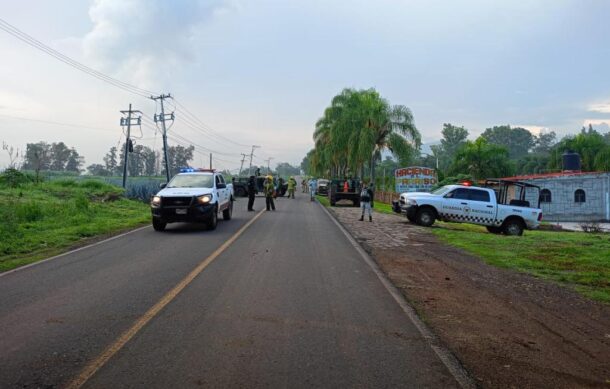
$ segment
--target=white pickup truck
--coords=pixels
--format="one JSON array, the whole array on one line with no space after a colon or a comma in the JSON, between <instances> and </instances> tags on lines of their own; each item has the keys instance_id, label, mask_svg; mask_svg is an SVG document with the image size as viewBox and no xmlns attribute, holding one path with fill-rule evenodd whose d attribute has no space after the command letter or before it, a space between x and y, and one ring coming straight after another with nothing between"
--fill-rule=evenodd
<instances>
[{"instance_id":1,"label":"white pickup truck","mask_svg":"<svg viewBox=\"0 0 610 389\"><path fill-rule=\"evenodd\" d=\"M450 185L444 186L431 193L417 192L400 194L400 200L393 203L393 211L405 214L410 221L423 226L430 226L437 220L464 223L470 223L486 226L488 231L494 233L503 233L507 235L522 235L525 229L536 229L542 219L542 212L540 208L531 208L526 198L526 188L539 188L534 185L517 182L497 180L488 180L485 187L479 187L467 185Z\"/></svg>"},{"instance_id":2,"label":"white pickup truck","mask_svg":"<svg viewBox=\"0 0 610 389\"><path fill-rule=\"evenodd\" d=\"M157 231L163 231L168 223L177 222L205 222L211 231L217 227L218 214L222 212L223 220L230 220L232 216L234 196L232 183L227 184L222 175L213 170L184 168L166 184L161 184L162 190L152 197L151 202L152 222L153 228Z\"/></svg>"}]
</instances>

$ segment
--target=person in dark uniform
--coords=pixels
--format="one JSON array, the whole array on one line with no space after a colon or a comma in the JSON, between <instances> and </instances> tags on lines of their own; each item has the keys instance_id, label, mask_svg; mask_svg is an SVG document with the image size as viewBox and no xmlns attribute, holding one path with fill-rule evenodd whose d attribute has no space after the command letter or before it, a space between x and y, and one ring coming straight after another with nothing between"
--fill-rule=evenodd
<instances>
[{"instance_id":1,"label":"person in dark uniform","mask_svg":"<svg viewBox=\"0 0 610 389\"><path fill-rule=\"evenodd\" d=\"M255 198L256 188L256 180L255 176L251 175L249 179L247 184L248 194L248 211L255 211L253 208Z\"/></svg>"}]
</instances>

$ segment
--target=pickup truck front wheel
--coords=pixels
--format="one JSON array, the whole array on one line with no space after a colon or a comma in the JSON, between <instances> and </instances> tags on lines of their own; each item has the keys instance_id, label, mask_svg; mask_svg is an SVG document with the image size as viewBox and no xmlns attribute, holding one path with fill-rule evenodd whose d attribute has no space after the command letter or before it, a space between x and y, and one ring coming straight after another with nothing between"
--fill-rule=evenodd
<instances>
[{"instance_id":1,"label":"pickup truck front wheel","mask_svg":"<svg viewBox=\"0 0 610 389\"><path fill-rule=\"evenodd\" d=\"M167 223L162 220L157 218L153 218L152 221L153 229L156 231L164 231L167 224Z\"/></svg>"},{"instance_id":2,"label":"pickup truck front wheel","mask_svg":"<svg viewBox=\"0 0 610 389\"><path fill-rule=\"evenodd\" d=\"M214 208L212 211L209 221L207 222L207 226L209 230L215 230L217 226L218 220L218 213L217 208Z\"/></svg>"},{"instance_id":3,"label":"pickup truck front wheel","mask_svg":"<svg viewBox=\"0 0 610 389\"><path fill-rule=\"evenodd\" d=\"M427 227L431 226L435 221L436 217L435 213L432 209L428 208L423 208L419 210L418 211L415 218L415 220L416 224Z\"/></svg>"},{"instance_id":4,"label":"pickup truck front wheel","mask_svg":"<svg viewBox=\"0 0 610 389\"><path fill-rule=\"evenodd\" d=\"M510 219L504 223L503 229L503 233L506 235L515 236L520 236L523 234L524 228L523 224L520 220L516 219Z\"/></svg>"}]
</instances>

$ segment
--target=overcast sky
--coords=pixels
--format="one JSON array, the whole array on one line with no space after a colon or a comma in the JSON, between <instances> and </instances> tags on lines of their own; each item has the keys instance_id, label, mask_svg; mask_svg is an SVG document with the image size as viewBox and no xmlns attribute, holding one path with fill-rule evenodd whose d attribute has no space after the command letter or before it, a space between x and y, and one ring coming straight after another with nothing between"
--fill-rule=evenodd
<instances>
[{"instance_id":1,"label":"overcast sky","mask_svg":"<svg viewBox=\"0 0 610 389\"><path fill-rule=\"evenodd\" d=\"M604 132L610 130L610 0L497 1L287 0L95 0L0 0L0 17L53 48L93 68L141 88L170 93L208 126L238 143L262 145L257 162L268 157L297 164L312 146L313 127L332 97L346 87L375 88L392 103L410 106L425 143L438 142L443 122L467 126L473 137L492 125L507 124L523 126L535 132L551 128L562 135L576 130L589 122ZM0 30L0 140L24 149L27 142L63 141L86 157L86 165L101 162L103 155L120 141L119 112L131 104L151 117L156 112L154 102L123 91L82 73L29 46ZM218 167L239 168L240 154L250 150L222 140L215 141L185 125L178 116L170 131L197 144L226 154ZM140 144L160 147L159 134L146 127ZM23 119L31 119L84 126L69 127ZM9 161L4 151L0 156L0 168ZM196 166L206 157L196 153Z\"/></svg>"}]
</instances>

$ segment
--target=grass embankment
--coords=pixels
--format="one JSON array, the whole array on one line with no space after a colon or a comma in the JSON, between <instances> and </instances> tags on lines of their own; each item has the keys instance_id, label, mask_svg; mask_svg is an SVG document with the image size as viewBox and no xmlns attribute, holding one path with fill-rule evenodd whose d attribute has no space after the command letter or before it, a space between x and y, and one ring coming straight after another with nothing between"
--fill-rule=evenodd
<instances>
[{"instance_id":1,"label":"grass embankment","mask_svg":"<svg viewBox=\"0 0 610 389\"><path fill-rule=\"evenodd\" d=\"M490 265L526 272L542 278L552 280L574 288L585 296L610 304L610 235L574 232L526 231L522 237L510 237L488 233L484 227L469 224L437 223L438 228L430 229L441 241L460 248L481 258Z\"/></svg>"},{"instance_id":2,"label":"grass embankment","mask_svg":"<svg viewBox=\"0 0 610 389\"><path fill-rule=\"evenodd\" d=\"M0 184L0 273L56 254L76 245L86 238L111 233L144 224L150 220L149 206L145 203L122 198L122 189L99 181L87 180L78 182L73 180L58 180L44 183L25 183L15 188Z\"/></svg>"},{"instance_id":3,"label":"grass embankment","mask_svg":"<svg viewBox=\"0 0 610 389\"><path fill-rule=\"evenodd\" d=\"M430 230L443 242L462 249L478 257L492 265L524 272L572 287L584 295L595 300L610 303L610 234L599 234L575 232L527 231L520 237L513 237L491 234L483 227L477 225L438 222ZM393 214L391 205L375 202L374 212ZM327 208L330 204L327 197L318 196L318 201Z\"/></svg>"}]
</instances>

